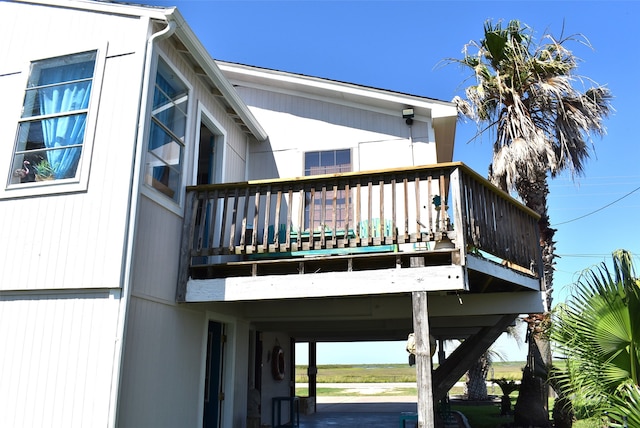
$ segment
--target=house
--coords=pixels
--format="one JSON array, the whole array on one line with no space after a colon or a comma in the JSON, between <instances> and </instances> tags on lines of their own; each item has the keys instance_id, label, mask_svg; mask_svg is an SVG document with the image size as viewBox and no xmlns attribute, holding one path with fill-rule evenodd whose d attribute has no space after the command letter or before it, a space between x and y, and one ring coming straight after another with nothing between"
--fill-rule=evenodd
<instances>
[{"instance_id":1,"label":"house","mask_svg":"<svg viewBox=\"0 0 640 428\"><path fill-rule=\"evenodd\" d=\"M542 311L543 293L535 214L495 188L462 163L452 161L456 113L451 103L380 89L213 60L176 9L84 0L0 1L4 24L0 29L0 84L3 124L0 128L0 241L0 426L168 426L244 427L272 423L274 398L293 396L292 368L295 342L345 341L403 339L416 330L419 369L427 383L425 404L442 396L472 361L521 313ZM429 339L466 338L462 350L447 357L430 377ZM420 405L420 418L432 418L431 406Z\"/></svg>"}]
</instances>

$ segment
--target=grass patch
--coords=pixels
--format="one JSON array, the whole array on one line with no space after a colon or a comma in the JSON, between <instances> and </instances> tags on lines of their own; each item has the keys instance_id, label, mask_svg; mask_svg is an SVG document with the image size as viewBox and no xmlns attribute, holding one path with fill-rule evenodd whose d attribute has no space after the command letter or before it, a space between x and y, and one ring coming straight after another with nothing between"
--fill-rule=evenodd
<instances>
[{"instance_id":1,"label":"grass patch","mask_svg":"<svg viewBox=\"0 0 640 428\"><path fill-rule=\"evenodd\" d=\"M470 425L474 428L495 428L513 422L513 416L500 416L500 404L483 404L481 405L452 405L450 410L462 412L468 420Z\"/></svg>"},{"instance_id":2,"label":"grass patch","mask_svg":"<svg viewBox=\"0 0 640 428\"><path fill-rule=\"evenodd\" d=\"M416 382L416 369L405 364L386 364L384 365L322 365L318 366L317 383L382 383L405 382ZM308 382L307 370L307 366L296 366L296 382L304 383Z\"/></svg>"},{"instance_id":3,"label":"grass patch","mask_svg":"<svg viewBox=\"0 0 640 428\"><path fill-rule=\"evenodd\" d=\"M318 365L317 383L384 383L407 382L416 382L416 369L405 364L374 364L370 365ZM493 371L489 377L494 378L521 379L524 362L501 362L493 364ZM298 365L296 368L296 375L295 380L299 383L308 383L307 366Z\"/></svg>"},{"instance_id":4,"label":"grass patch","mask_svg":"<svg viewBox=\"0 0 640 428\"><path fill-rule=\"evenodd\" d=\"M604 426L602 421L598 418L589 418L591 419L579 420L573 423L573 428L601 428Z\"/></svg>"},{"instance_id":5,"label":"grass patch","mask_svg":"<svg viewBox=\"0 0 640 428\"><path fill-rule=\"evenodd\" d=\"M329 397L333 397L337 396L341 397L354 396L417 396L417 388L394 388L383 391L375 390L370 391L364 390L356 391L352 389L340 388L326 388L318 387L317 392L318 396ZM296 395L301 396L308 396L308 388L296 388Z\"/></svg>"}]
</instances>

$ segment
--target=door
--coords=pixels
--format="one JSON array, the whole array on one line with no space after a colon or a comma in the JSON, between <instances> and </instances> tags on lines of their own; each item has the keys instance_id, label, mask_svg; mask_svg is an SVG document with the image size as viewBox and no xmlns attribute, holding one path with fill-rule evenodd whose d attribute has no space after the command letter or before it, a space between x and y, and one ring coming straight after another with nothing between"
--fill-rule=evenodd
<instances>
[{"instance_id":1,"label":"door","mask_svg":"<svg viewBox=\"0 0 640 428\"><path fill-rule=\"evenodd\" d=\"M209 321L208 328L206 356L204 405L203 428L217 428L221 427L222 413L222 405L224 398L222 377L223 369L223 358L225 337L224 332L224 325L214 321Z\"/></svg>"},{"instance_id":2,"label":"door","mask_svg":"<svg viewBox=\"0 0 640 428\"><path fill-rule=\"evenodd\" d=\"M215 154L216 150L215 143L216 135L203 121L200 126L199 141L198 166L197 171L197 185L215 183L216 172L215 169Z\"/></svg>"},{"instance_id":3,"label":"door","mask_svg":"<svg viewBox=\"0 0 640 428\"><path fill-rule=\"evenodd\" d=\"M196 182L197 185L211 184L216 181L216 134L203 122L201 122L199 134L198 156ZM198 248L206 248L209 242L217 242L209 235L212 231L210 222L213 215L211 211L213 206L211 201L206 201L207 205L204 211L205 215L203 219L200 210L197 214L196 224L197 228L204 221L204 233L199 237ZM207 258L203 258L198 261L205 263L207 262Z\"/></svg>"}]
</instances>

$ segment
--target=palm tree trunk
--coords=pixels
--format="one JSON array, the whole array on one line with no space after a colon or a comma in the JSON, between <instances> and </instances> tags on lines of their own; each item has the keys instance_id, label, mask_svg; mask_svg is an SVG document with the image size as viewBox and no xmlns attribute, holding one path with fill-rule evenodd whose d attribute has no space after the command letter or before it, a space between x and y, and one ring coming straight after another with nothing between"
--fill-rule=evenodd
<instances>
[{"instance_id":1,"label":"palm tree trunk","mask_svg":"<svg viewBox=\"0 0 640 428\"><path fill-rule=\"evenodd\" d=\"M549 190L546 175L541 173L536 182L522 181L515 186L518 193L523 199L524 204L529 208L541 216L538 222L539 230L539 238L542 254L544 288L547 292L546 296L547 310L551 309L552 302L553 280L553 275L555 260L555 244L554 237L556 230L550 226L547 206Z\"/></svg>"},{"instance_id":2,"label":"palm tree trunk","mask_svg":"<svg viewBox=\"0 0 640 428\"><path fill-rule=\"evenodd\" d=\"M544 363L537 344L535 328L530 327L528 333L529 353L528 351L527 363L524 369L518 396L514 410L514 425L517 427L528 427L545 428L550 426L547 407L544 402L547 398L546 390L547 368Z\"/></svg>"},{"instance_id":3,"label":"palm tree trunk","mask_svg":"<svg viewBox=\"0 0 640 428\"><path fill-rule=\"evenodd\" d=\"M467 373L467 379L465 385L467 399L473 401L484 401L488 399L488 394L486 382L488 372L490 368L490 364L485 354L483 355L470 367Z\"/></svg>"},{"instance_id":4,"label":"palm tree trunk","mask_svg":"<svg viewBox=\"0 0 640 428\"><path fill-rule=\"evenodd\" d=\"M553 240L556 230L550 226L547 204L549 191L546 174L540 173L536 182L522 181L516 184L516 189L523 199L525 205L540 215L539 224L539 238L542 252L543 288L546 292L546 310L550 311L552 303L553 275L555 260L555 241ZM519 395L518 402L531 399L540 395L539 404L544 412L545 418L548 419L548 406L549 390L546 383L546 368L551 367L552 361L551 349L547 333L548 314L531 316L527 320L529 327L529 353L527 366L539 357L545 368L544 377L540 378L538 373L534 370L525 368ZM527 417L521 414L524 407L516 405L515 412L516 420ZM526 412L532 412L531 408L527 404Z\"/></svg>"}]
</instances>

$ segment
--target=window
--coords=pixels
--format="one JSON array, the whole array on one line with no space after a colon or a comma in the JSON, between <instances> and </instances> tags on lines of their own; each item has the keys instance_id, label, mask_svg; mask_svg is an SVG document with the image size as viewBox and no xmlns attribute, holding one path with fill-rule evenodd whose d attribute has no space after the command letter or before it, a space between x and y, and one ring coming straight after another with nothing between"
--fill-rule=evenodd
<instances>
[{"instance_id":1,"label":"window","mask_svg":"<svg viewBox=\"0 0 640 428\"><path fill-rule=\"evenodd\" d=\"M319 151L305 153L305 176L347 172L351 172L351 154L349 149L345 149L341 150Z\"/></svg>"},{"instance_id":2,"label":"window","mask_svg":"<svg viewBox=\"0 0 640 428\"><path fill-rule=\"evenodd\" d=\"M350 149L337 150L305 152L305 176L328 174L347 172L351 172L351 154ZM321 192L315 191L314 203L313 224L311 229L318 230L323 226L328 227L332 227L333 211L333 207L332 203L334 196L333 190L327 190L326 195L326 205L324 209L325 226L321 224L322 214L322 197ZM344 190L338 190L336 195L337 208L335 213L336 217L336 228L344 228L346 216L346 205L345 200L346 194ZM305 208L306 226L309 226L310 193L307 193L307 203Z\"/></svg>"},{"instance_id":3,"label":"window","mask_svg":"<svg viewBox=\"0 0 640 428\"><path fill-rule=\"evenodd\" d=\"M17 184L33 182L44 182L77 178L81 156L85 140L85 131L96 61L96 51L80 53L32 62L25 94L22 113L18 127L9 184Z\"/></svg>"},{"instance_id":4,"label":"window","mask_svg":"<svg viewBox=\"0 0 640 428\"><path fill-rule=\"evenodd\" d=\"M179 190L182 180L182 172L187 118L188 88L169 67L163 60L159 58L155 82L149 136L148 150L145 167L145 182L149 185L175 201L179 201Z\"/></svg>"}]
</instances>

